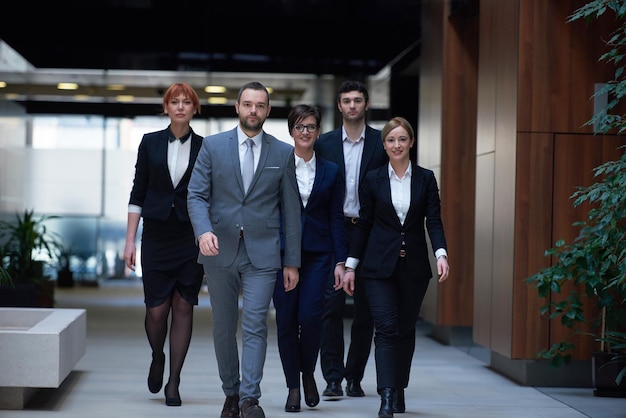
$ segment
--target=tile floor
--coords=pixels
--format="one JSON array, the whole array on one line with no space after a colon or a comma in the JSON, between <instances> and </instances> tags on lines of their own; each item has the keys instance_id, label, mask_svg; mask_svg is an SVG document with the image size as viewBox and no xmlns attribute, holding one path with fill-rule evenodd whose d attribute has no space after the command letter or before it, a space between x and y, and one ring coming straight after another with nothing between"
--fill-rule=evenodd
<instances>
[{"instance_id":1,"label":"tile floor","mask_svg":"<svg viewBox=\"0 0 626 418\"><path fill-rule=\"evenodd\" d=\"M194 335L183 372L180 391L183 403L182 407L166 407L162 393L153 395L147 390L146 380L150 359L150 354L143 328L143 302L140 280L115 280L101 282L99 287L78 287L56 290L57 308L85 308L87 312L87 351L59 389L41 389L23 410L0 410L0 418L100 418L219 417L224 398L217 373L211 335L211 315L208 294L202 292L200 303L195 312ZM591 389L523 387L492 371L480 356L467 350L439 344L421 332L417 339L410 386L406 391L407 413L395 415L404 418L480 417L515 418L569 418L580 417L609 418L626 417L626 399L594 397ZM380 400L375 393L375 374L373 353L362 385L366 393L364 398L343 397L337 400L323 399L316 408L308 408L305 404L299 415L283 411L287 392L277 349L275 327L270 328L269 344L263 382L261 403L268 418L309 417L376 418ZM320 392L325 387L319 367L316 376Z\"/></svg>"}]
</instances>

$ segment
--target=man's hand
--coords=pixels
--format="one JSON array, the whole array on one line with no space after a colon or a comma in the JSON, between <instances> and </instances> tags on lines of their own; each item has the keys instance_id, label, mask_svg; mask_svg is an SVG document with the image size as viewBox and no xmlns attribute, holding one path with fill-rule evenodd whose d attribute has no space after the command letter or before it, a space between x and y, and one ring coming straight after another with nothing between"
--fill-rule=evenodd
<instances>
[{"instance_id":1,"label":"man's hand","mask_svg":"<svg viewBox=\"0 0 626 418\"><path fill-rule=\"evenodd\" d=\"M214 256L219 254L219 248L218 239L216 235L212 232L206 232L199 237L198 241L199 249L202 255L209 256Z\"/></svg>"},{"instance_id":2,"label":"man's hand","mask_svg":"<svg viewBox=\"0 0 626 418\"><path fill-rule=\"evenodd\" d=\"M286 292L293 290L297 285L299 281L299 271L297 267L289 266L283 266L283 274L284 288Z\"/></svg>"}]
</instances>

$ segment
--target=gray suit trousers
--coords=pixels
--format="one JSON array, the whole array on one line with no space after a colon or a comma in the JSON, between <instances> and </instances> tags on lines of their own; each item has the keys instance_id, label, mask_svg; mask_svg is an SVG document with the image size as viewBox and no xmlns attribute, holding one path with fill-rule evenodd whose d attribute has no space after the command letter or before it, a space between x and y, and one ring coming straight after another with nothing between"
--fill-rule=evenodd
<instances>
[{"instance_id":1,"label":"gray suit trousers","mask_svg":"<svg viewBox=\"0 0 626 418\"><path fill-rule=\"evenodd\" d=\"M222 268L204 266L213 315L213 335L216 357L223 390L226 396L239 395L242 401L247 398L259 399L261 395L260 384L262 378L267 348L267 315L276 281L277 269L257 270L250 262L242 238L235 261L230 267ZM237 337L239 314L239 297L242 293L242 313L241 317L242 339L241 376L239 369L239 355Z\"/></svg>"}]
</instances>

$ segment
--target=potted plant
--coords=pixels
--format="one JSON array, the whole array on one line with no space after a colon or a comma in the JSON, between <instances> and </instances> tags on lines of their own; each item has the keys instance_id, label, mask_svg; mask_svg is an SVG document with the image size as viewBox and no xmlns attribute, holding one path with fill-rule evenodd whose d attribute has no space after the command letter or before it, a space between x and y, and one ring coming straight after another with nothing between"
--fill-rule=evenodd
<instances>
[{"instance_id":1,"label":"potted plant","mask_svg":"<svg viewBox=\"0 0 626 418\"><path fill-rule=\"evenodd\" d=\"M7 273L2 283L2 297L0 304L7 306L30 306L53 307L54 303L53 293L55 284L43 272L44 264L53 259L60 246L55 234L49 231L46 225L46 220L57 218L53 216L45 216L35 217L33 210L26 210L21 215L17 213L15 222L0 221L0 252L3 270Z\"/></svg>"},{"instance_id":2,"label":"potted plant","mask_svg":"<svg viewBox=\"0 0 626 418\"><path fill-rule=\"evenodd\" d=\"M544 254L552 258L552 264L525 280L537 287L539 296L547 300L541 309L542 314L549 314L551 319L559 318L561 323L571 331L569 336L539 353L540 357L550 359L555 366L570 363L575 336L587 335L597 341L597 349L593 354L592 362L593 380L596 396L626 396L626 164L626 154L622 152L620 160L605 162L594 169L594 175L599 181L587 187L579 187L571 197L575 208L585 203L590 208L586 219L572 224L579 229L577 237L570 243L560 240ZM615 79L607 83L603 89L595 94L607 94L611 99L606 107L591 118L586 124L598 126L601 133L615 132L621 135L626 128L624 116L615 113L621 97L626 93L623 62L624 56L619 49L626 41L626 25L622 24L607 43L613 48L599 59L616 64ZM606 10L612 10L622 21L626 15L626 1L597 0L588 3L570 16L570 21L582 18L600 17Z\"/></svg>"}]
</instances>

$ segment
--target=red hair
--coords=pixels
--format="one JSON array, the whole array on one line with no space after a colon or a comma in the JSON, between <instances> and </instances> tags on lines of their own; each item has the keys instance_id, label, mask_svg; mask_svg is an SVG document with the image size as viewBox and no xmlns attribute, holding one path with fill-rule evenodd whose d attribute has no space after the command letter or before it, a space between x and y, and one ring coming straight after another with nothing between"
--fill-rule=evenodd
<instances>
[{"instance_id":1,"label":"red hair","mask_svg":"<svg viewBox=\"0 0 626 418\"><path fill-rule=\"evenodd\" d=\"M196 92L189 84L185 83L173 83L168 89L165 93L163 99L163 103L164 113L168 102L174 97L181 95L191 100L193 104L196 109L196 113L200 114L201 109L200 105L199 98Z\"/></svg>"}]
</instances>

